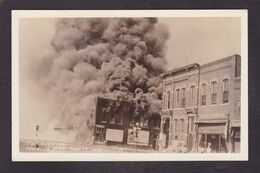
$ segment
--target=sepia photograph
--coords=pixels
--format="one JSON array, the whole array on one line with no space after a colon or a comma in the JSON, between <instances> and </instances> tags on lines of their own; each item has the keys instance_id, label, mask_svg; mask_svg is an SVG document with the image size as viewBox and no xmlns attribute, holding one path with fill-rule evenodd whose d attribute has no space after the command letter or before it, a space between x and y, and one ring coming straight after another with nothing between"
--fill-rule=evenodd
<instances>
[{"instance_id":1,"label":"sepia photograph","mask_svg":"<svg viewBox=\"0 0 260 173\"><path fill-rule=\"evenodd\" d=\"M248 160L248 98L247 63L248 59L247 50L247 10L112 10L70 11L12 10L12 161L120 161L223 160Z\"/></svg>"}]
</instances>

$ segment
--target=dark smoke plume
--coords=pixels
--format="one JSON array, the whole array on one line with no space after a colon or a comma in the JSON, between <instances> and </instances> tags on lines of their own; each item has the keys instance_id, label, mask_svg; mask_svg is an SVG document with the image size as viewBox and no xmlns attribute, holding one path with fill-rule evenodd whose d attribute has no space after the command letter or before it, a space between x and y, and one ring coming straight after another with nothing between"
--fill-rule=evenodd
<instances>
[{"instance_id":1,"label":"dark smoke plume","mask_svg":"<svg viewBox=\"0 0 260 173\"><path fill-rule=\"evenodd\" d=\"M82 136L82 143L86 142L90 139L93 126L93 98L99 94L108 93L116 91L134 93L138 87L151 98L157 99L161 97L162 90L161 89L159 74L165 71L166 62L164 55L165 43L169 36L167 28L158 22L156 18L93 18L85 19L73 18L71 19L60 19L56 24L56 32L51 43L55 50L54 52L37 63L34 70L37 81L45 90L46 94L57 100L57 109L58 115L54 115L60 118L62 126L69 128L73 128L77 130L77 137Z\"/></svg>"}]
</instances>

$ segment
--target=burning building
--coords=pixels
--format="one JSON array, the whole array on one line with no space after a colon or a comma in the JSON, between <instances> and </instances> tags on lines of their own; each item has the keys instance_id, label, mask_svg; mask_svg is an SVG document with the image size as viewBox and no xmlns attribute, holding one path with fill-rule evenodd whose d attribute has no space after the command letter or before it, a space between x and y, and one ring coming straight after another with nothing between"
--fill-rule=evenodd
<instances>
[{"instance_id":1,"label":"burning building","mask_svg":"<svg viewBox=\"0 0 260 173\"><path fill-rule=\"evenodd\" d=\"M60 121L59 125L66 129L72 129L76 134L75 140L81 143L89 143L92 139L95 128L95 118L93 113L96 103L95 103L97 96L97 103L104 101L104 104L121 104L123 112L129 110L135 121L143 122L141 114L145 114L143 109L147 103L145 100L161 100L162 94L162 86L159 74L165 71L165 66L166 62L164 55L165 43L169 36L169 32L165 26L158 22L158 18L68 18L64 19L59 19L56 23L56 31L51 43L53 50L49 55L36 62L32 69L35 81L44 95L55 108L52 110L53 116L50 121L54 119ZM136 101L129 101L127 105L124 101L106 101L98 96L114 92L127 93L128 97L135 97ZM106 110L102 108L100 111L108 112L117 110ZM134 105L136 109L129 109ZM121 122L115 117L115 121ZM68 132L62 132L64 136ZM147 95L144 100L143 95Z\"/></svg>"},{"instance_id":2,"label":"burning building","mask_svg":"<svg viewBox=\"0 0 260 173\"><path fill-rule=\"evenodd\" d=\"M113 99L102 97L98 97L97 100L95 115L96 114L95 138L95 142L105 142L108 144L124 144L146 146L151 147L155 149L158 148L158 144L161 116L160 118L161 106L161 100L147 100L147 95L139 92L142 90L138 89L137 90L135 98L131 98L118 96L117 99ZM135 128L139 128L138 132L135 132Z\"/></svg>"}]
</instances>

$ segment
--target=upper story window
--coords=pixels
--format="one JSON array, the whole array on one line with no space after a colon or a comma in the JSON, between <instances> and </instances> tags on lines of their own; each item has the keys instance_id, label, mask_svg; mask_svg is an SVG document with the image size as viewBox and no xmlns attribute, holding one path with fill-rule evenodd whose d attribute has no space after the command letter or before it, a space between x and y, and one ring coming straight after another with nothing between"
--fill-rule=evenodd
<instances>
[{"instance_id":1,"label":"upper story window","mask_svg":"<svg viewBox=\"0 0 260 173\"><path fill-rule=\"evenodd\" d=\"M184 119L180 119L180 131L182 131L183 132L185 128L184 127Z\"/></svg>"},{"instance_id":2,"label":"upper story window","mask_svg":"<svg viewBox=\"0 0 260 173\"><path fill-rule=\"evenodd\" d=\"M182 88L181 91L181 107L184 108L185 106L185 96L186 92L185 94L185 88Z\"/></svg>"},{"instance_id":3,"label":"upper story window","mask_svg":"<svg viewBox=\"0 0 260 173\"><path fill-rule=\"evenodd\" d=\"M171 96L170 91L167 91L167 109L170 109L170 104Z\"/></svg>"},{"instance_id":4,"label":"upper story window","mask_svg":"<svg viewBox=\"0 0 260 173\"><path fill-rule=\"evenodd\" d=\"M201 104L202 106L206 105L206 85L204 82L201 86Z\"/></svg>"},{"instance_id":5,"label":"upper story window","mask_svg":"<svg viewBox=\"0 0 260 173\"><path fill-rule=\"evenodd\" d=\"M190 89L190 104L191 108L193 106L195 106L195 86L191 86Z\"/></svg>"},{"instance_id":6,"label":"upper story window","mask_svg":"<svg viewBox=\"0 0 260 173\"><path fill-rule=\"evenodd\" d=\"M191 134L194 130L194 117L190 117L189 120L189 131Z\"/></svg>"},{"instance_id":7,"label":"upper story window","mask_svg":"<svg viewBox=\"0 0 260 173\"><path fill-rule=\"evenodd\" d=\"M217 83L218 82L214 81L212 82L211 83L211 104L213 105L217 104Z\"/></svg>"},{"instance_id":8,"label":"upper story window","mask_svg":"<svg viewBox=\"0 0 260 173\"><path fill-rule=\"evenodd\" d=\"M223 94L223 98L222 102L224 103L228 103L229 101L229 80L228 79L224 79L222 83L222 85L223 89L222 87Z\"/></svg>"},{"instance_id":9,"label":"upper story window","mask_svg":"<svg viewBox=\"0 0 260 173\"><path fill-rule=\"evenodd\" d=\"M178 132L179 129L178 124L178 119L174 119L174 120L175 133Z\"/></svg>"},{"instance_id":10,"label":"upper story window","mask_svg":"<svg viewBox=\"0 0 260 173\"><path fill-rule=\"evenodd\" d=\"M166 106L164 105L166 105L165 101L166 103L165 93L163 93L163 101L162 106L164 110Z\"/></svg>"},{"instance_id":11,"label":"upper story window","mask_svg":"<svg viewBox=\"0 0 260 173\"><path fill-rule=\"evenodd\" d=\"M172 92L172 108L174 108L175 104L174 106L175 99L174 92Z\"/></svg>"},{"instance_id":12,"label":"upper story window","mask_svg":"<svg viewBox=\"0 0 260 173\"><path fill-rule=\"evenodd\" d=\"M180 96L180 89L177 89L176 92L176 100L177 104L176 102L176 107L179 108L180 106L181 99Z\"/></svg>"}]
</instances>

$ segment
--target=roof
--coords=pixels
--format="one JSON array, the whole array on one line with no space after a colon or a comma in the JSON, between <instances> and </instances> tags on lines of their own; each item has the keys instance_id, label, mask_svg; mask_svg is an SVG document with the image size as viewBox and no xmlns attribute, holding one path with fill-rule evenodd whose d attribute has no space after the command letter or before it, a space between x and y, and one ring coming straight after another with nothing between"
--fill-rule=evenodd
<instances>
[{"instance_id":1,"label":"roof","mask_svg":"<svg viewBox=\"0 0 260 173\"><path fill-rule=\"evenodd\" d=\"M213 61L211 61L211 62L200 65L197 63L190 64L182 67L171 70L167 72L161 74L160 76L163 78L169 75L170 75L183 71L187 69L190 69L198 67L202 68L205 67L209 66L223 62L227 61L233 58L234 57L240 57L240 55L236 54L223 58Z\"/></svg>"},{"instance_id":2,"label":"roof","mask_svg":"<svg viewBox=\"0 0 260 173\"><path fill-rule=\"evenodd\" d=\"M214 65L217 64L227 61L228 61L235 57L240 57L240 55L236 54L223 58L213 61L206 63L201 65L201 68Z\"/></svg>"},{"instance_id":3,"label":"roof","mask_svg":"<svg viewBox=\"0 0 260 173\"><path fill-rule=\"evenodd\" d=\"M190 69L199 67L200 65L196 63L192 63L194 64L191 64L178 68L171 70L160 75L163 79L165 77L169 75L170 75L183 71Z\"/></svg>"}]
</instances>

